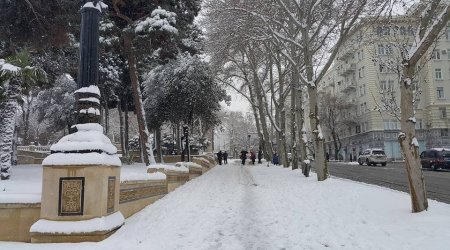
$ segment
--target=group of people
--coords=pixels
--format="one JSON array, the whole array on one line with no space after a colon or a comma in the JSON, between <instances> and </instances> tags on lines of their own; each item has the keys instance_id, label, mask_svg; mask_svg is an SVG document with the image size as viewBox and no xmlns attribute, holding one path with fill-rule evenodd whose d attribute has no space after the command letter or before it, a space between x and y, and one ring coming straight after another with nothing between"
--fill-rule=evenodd
<instances>
[{"instance_id":1,"label":"group of people","mask_svg":"<svg viewBox=\"0 0 450 250\"><path fill-rule=\"evenodd\" d=\"M263 152L260 150L258 150L257 154L252 150L250 150L250 154L247 150L242 150L241 153L240 158L243 166L244 165L245 165L246 160L249 156L252 164L254 165L256 161L256 157L258 160L258 164L262 164ZM220 149L217 154L217 158L219 165L226 164L228 164L228 155L227 151L222 152ZM275 165L279 165L279 157L277 153L274 153L273 157L272 158L272 163Z\"/></svg>"},{"instance_id":2,"label":"group of people","mask_svg":"<svg viewBox=\"0 0 450 250\"><path fill-rule=\"evenodd\" d=\"M225 164L229 163L227 162L228 156L228 155L227 151L222 152L220 149L218 153L217 154L217 158L220 166L221 164L222 166L222 159L224 164Z\"/></svg>"},{"instance_id":3,"label":"group of people","mask_svg":"<svg viewBox=\"0 0 450 250\"><path fill-rule=\"evenodd\" d=\"M245 165L245 162L247 158L248 154L249 154L252 164L255 164L256 159L256 155L254 151L252 150L250 150L250 155L247 150L242 150L241 152L241 156L240 156L242 163L242 165ZM258 164L261 164L262 162L263 154L261 150L259 150L257 154L258 162Z\"/></svg>"}]
</instances>

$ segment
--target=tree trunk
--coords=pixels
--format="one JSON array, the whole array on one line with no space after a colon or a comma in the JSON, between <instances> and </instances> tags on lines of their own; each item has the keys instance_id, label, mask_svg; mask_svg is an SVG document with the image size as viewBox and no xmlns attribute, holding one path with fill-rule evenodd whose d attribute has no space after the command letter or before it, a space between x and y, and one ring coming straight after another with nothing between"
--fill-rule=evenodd
<instances>
[{"instance_id":1,"label":"tree trunk","mask_svg":"<svg viewBox=\"0 0 450 250\"><path fill-rule=\"evenodd\" d=\"M125 147L125 143L124 138L125 140L124 133L124 125L122 107L120 106L123 106L119 104L118 106L119 120L120 128L119 126L120 137L121 151L123 156L127 155L126 154L125 151L126 153Z\"/></svg>"},{"instance_id":2,"label":"tree trunk","mask_svg":"<svg viewBox=\"0 0 450 250\"><path fill-rule=\"evenodd\" d=\"M17 97L20 92L20 82L18 79L12 78L8 87L6 90L6 95L8 99L0 105L0 179L5 180L10 178L10 170L12 162L13 148L14 133L16 120L15 116L17 111Z\"/></svg>"},{"instance_id":3,"label":"tree trunk","mask_svg":"<svg viewBox=\"0 0 450 250\"><path fill-rule=\"evenodd\" d=\"M315 152L314 163L318 181L322 181L328 179L328 169L327 162L325 158L324 147L324 140L320 125L318 104L317 95L317 88L318 82L314 82L313 56L313 52L311 51L309 46L310 40L308 31L306 30L302 30L303 42L304 47L303 50L303 54L305 63L306 75L308 83L309 106L310 110L309 119L310 117L310 125L314 141Z\"/></svg>"},{"instance_id":4,"label":"tree trunk","mask_svg":"<svg viewBox=\"0 0 450 250\"><path fill-rule=\"evenodd\" d=\"M30 113L33 100L34 99L33 96L29 97L27 97L27 107L25 111L24 112L24 134L23 132L24 140L24 144L29 145L31 141L29 128L30 120ZM31 92L30 95L32 95L33 94Z\"/></svg>"},{"instance_id":5,"label":"tree trunk","mask_svg":"<svg viewBox=\"0 0 450 250\"><path fill-rule=\"evenodd\" d=\"M306 143L307 143L306 138L306 132L304 126L304 118L303 97L303 93L299 86L297 94L297 111L296 118L298 129L298 141L299 153L300 153L299 157L301 160L300 165L302 166L302 170L304 170L305 165L304 160L308 159L307 158Z\"/></svg>"},{"instance_id":6,"label":"tree trunk","mask_svg":"<svg viewBox=\"0 0 450 250\"><path fill-rule=\"evenodd\" d=\"M125 125L124 135L125 147L126 157L130 157L129 137L129 118L128 113L129 115L128 104L128 100L125 101L124 114L124 127Z\"/></svg>"},{"instance_id":7,"label":"tree trunk","mask_svg":"<svg viewBox=\"0 0 450 250\"><path fill-rule=\"evenodd\" d=\"M123 38L123 42L125 53L127 57L131 86L133 96L134 100L139 130L140 137L142 141L142 146L144 161L146 165L155 164L156 162L154 158L151 143L149 140L149 132L147 128L147 124L145 118L145 114L143 108L142 97L138 78L138 74L136 66L136 59L133 51L132 38L132 34L126 33Z\"/></svg>"},{"instance_id":8,"label":"tree trunk","mask_svg":"<svg viewBox=\"0 0 450 250\"><path fill-rule=\"evenodd\" d=\"M155 130L156 148L158 156L160 160L160 163L164 163L163 155L162 151L161 138L161 128L159 128Z\"/></svg>"},{"instance_id":9,"label":"tree trunk","mask_svg":"<svg viewBox=\"0 0 450 250\"><path fill-rule=\"evenodd\" d=\"M105 101L104 106L104 116L105 122L104 120L105 128L105 134L108 135L109 131L109 115L108 100L103 100Z\"/></svg>"},{"instance_id":10,"label":"tree trunk","mask_svg":"<svg viewBox=\"0 0 450 250\"><path fill-rule=\"evenodd\" d=\"M314 138L315 154L314 164L317 175L318 181L322 181L328 179L328 169L327 162L325 158L324 147L324 139L322 134L318 117L317 93L317 89L314 87L308 87L309 98L310 110L310 122Z\"/></svg>"},{"instance_id":11,"label":"tree trunk","mask_svg":"<svg viewBox=\"0 0 450 250\"><path fill-rule=\"evenodd\" d=\"M176 140L177 150L178 154L180 154L182 150L182 142L180 132L180 126L178 123L176 126Z\"/></svg>"},{"instance_id":12,"label":"tree trunk","mask_svg":"<svg viewBox=\"0 0 450 250\"><path fill-rule=\"evenodd\" d=\"M269 135L267 123L266 115L264 111L264 107L265 105L263 101L262 94L264 94L260 88L260 84L258 79L256 78L255 79L255 84L254 82L256 95L258 105L257 109L259 116L260 126L262 134L260 134L262 138L263 144L265 149L264 149L267 154L269 154L265 156L270 160L270 156L273 155L273 151L272 146L269 141ZM256 74L255 73L255 77L258 77Z\"/></svg>"},{"instance_id":13,"label":"tree trunk","mask_svg":"<svg viewBox=\"0 0 450 250\"><path fill-rule=\"evenodd\" d=\"M332 135L334 147L335 155L335 159L338 159L338 155L341 147L340 144L339 139L335 131L332 131L331 135Z\"/></svg>"},{"instance_id":14,"label":"tree trunk","mask_svg":"<svg viewBox=\"0 0 450 250\"><path fill-rule=\"evenodd\" d=\"M411 83L410 83L414 76L415 64L404 66L402 81L400 85L401 97L401 133L398 138L403 155L405 159L405 165L407 173L412 205L412 212L420 212L428 208L426 189L419 156L419 146L415 134L415 122L410 119L415 117L414 112L414 102L413 100L414 96Z\"/></svg>"},{"instance_id":15,"label":"tree trunk","mask_svg":"<svg viewBox=\"0 0 450 250\"><path fill-rule=\"evenodd\" d=\"M279 80L279 87L278 94L279 96L278 101L278 105L276 108L276 117L277 115L276 121L278 122L278 126L281 131L277 133L277 143L283 166L288 166L289 168L290 163L288 157L287 146L286 141L286 116L284 90L285 92L285 83L282 68L281 61L281 57L278 53L277 65L277 69Z\"/></svg>"}]
</instances>

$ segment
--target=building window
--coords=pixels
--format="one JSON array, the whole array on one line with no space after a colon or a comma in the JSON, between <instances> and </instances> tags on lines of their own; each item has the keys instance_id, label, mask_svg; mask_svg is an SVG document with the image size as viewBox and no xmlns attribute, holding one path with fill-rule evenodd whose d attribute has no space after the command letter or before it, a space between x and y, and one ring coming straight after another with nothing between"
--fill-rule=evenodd
<instances>
[{"instance_id":1,"label":"building window","mask_svg":"<svg viewBox=\"0 0 450 250\"><path fill-rule=\"evenodd\" d=\"M364 51L362 50L360 51L358 51L357 54L358 61L360 61L364 59Z\"/></svg>"},{"instance_id":2,"label":"building window","mask_svg":"<svg viewBox=\"0 0 450 250\"><path fill-rule=\"evenodd\" d=\"M367 111L367 104L365 101L363 104L364 113L368 112Z\"/></svg>"},{"instance_id":3,"label":"building window","mask_svg":"<svg viewBox=\"0 0 450 250\"><path fill-rule=\"evenodd\" d=\"M450 29L448 26L445 33L446 37L447 38L445 39L450 40Z\"/></svg>"},{"instance_id":4,"label":"building window","mask_svg":"<svg viewBox=\"0 0 450 250\"><path fill-rule=\"evenodd\" d=\"M386 90L387 89L386 85L386 81L385 80L381 80L383 81L380 81L380 89L382 90Z\"/></svg>"},{"instance_id":5,"label":"building window","mask_svg":"<svg viewBox=\"0 0 450 250\"><path fill-rule=\"evenodd\" d=\"M394 130L398 129L398 121L394 119L395 120L390 120L389 127L390 130Z\"/></svg>"},{"instance_id":6,"label":"building window","mask_svg":"<svg viewBox=\"0 0 450 250\"><path fill-rule=\"evenodd\" d=\"M432 59L436 60L440 60L441 59L440 50L434 50L432 54Z\"/></svg>"},{"instance_id":7,"label":"building window","mask_svg":"<svg viewBox=\"0 0 450 250\"><path fill-rule=\"evenodd\" d=\"M359 90L360 96L363 96L363 87L361 86L360 85Z\"/></svg>"},{"instance_id":8,"label":"building window","mask_svg":"<svg viewBox=\"0 0 450 250\"><path fill-rule=\"evenodd\" d=\"M386 67L385 67L381 64L379 64L379 72L382 73L387 73L387 71Z\"/></svg>"},{"instance_id":9,"label":"building window","mask_svg":"<svg viewBox=\"0 0 450 250\"><path fill-rule=\"evenodd\" d=\"M423 120L421 119L416 119L415 128L416 129L423 129Z\"/></svg>"},{"instance_id":10,"label":"building window","mask_svg":"<svg viewBox=\"0 0 450 250\"><path fill-rule=\"evenodd\" d=\"M446 107L439 107L439 110L440 118L446 118L447 116L446 111Z\"/></svg>"},{"instance_id":11,"label":"building window","mask_svg":"<svg viewBox=\"0 0 450 250\"><path fill-rule=\"evenodd\" d=\"M437 87L437 93L436 91L437 99L443 99L445 98L444 93L444 88L442 87Z\"/></svg>"},{"instance_id":12,"label":"building window","mask_svg":"<svg viewBox=\"0 0 450 250\"><path fill-rule=\"evenodd\" d=\"M435 69L435 79L438 80L442 80L442 73L440 68L436 68L438 69Z\"/></svg>"},{"instance_id":13,"label":"building window","mask_svg":"<svg viewBox=\"0 0 450 250\"><path fill-rule=\"evenodd\" d=\"M447 59L450 59L450 49L447 49Z\"/></svg>"},{"instance_id":14,"label":"building window","mask_svg":"<svg viewBox=\"0 0 450 250\"><path fill-rule=\"evenodd\" d=\"M356 129L356 133L360 133L361 131L361 125L357 125L355 131Z\"/></svg>"},{"instance_id":15,"label":"building window","mask_svg":"<svg viewBox=\"0 0 450 250\"><path fill-rule=\"evenodd\" d=\"M365 73L364 71L364 67L362 67L358 70L359 78L363 78Z\"/></svg>"},{"instance_id":16,"label":"building window","mask_svg":"<svg viewBox=\"0 0 450 250\"><path fill-rule=\"evenodd\" d=\"M389 80L388 83L388 85L389 91L393 91L394 89L394 81L393 80Z\"/></svg>"},{"instance_id":17,"label":"building window","mask_svg":"<svg viewBox=\"0 0 450 250\"><path fill-rule=\"evenodd\" d=\"M380 89L384 90L385 91L393 91L394 89L394 82L393 80L389 80L387 81L383 80L381 81L380 82Z\"/></svg>"},{"instance_id":18,"label":"building window","mask_svg":"<svg viewBox=\"0 0 450 250\"><path fill-rule=\"evenodd\" d=\"M408 29L409 35L414 36L416 32L416 30L411 26L409 26Z\"/></svg>"},{"instance_id":19,"label":"building window","mask_svg":"<svg viewBox=\"0 0 450 250\"><path fill-rule=\"evenodd\" d=\"M448 128L442 128L441 130L440 128L441 137L448 137L449 135L449 133Z\"/></svg>"},{"instance_id":20,"label":"building window","mask_svg":"<svg viewBox=\"0 0 450 250\"><path fill-rule=\"evenodd\" d=\"M380 45L382 44L378 45L378 55L385 55L386 53L385 54L385 49L384 45Z\"/></svg>"},{"instance_id":21,"label":"building window","mask_svg":"<svg viewBox=\"0 0 450 250\"><path fill-rule=\"evenodd\" d=\"M360 114L363 114L364 109L363 108L363 104L360 104Z\"/></svg>"},{"instance_id":22,"label":"building window","mask_svg":"<svg viewBox=\"0 0 450 250\"><path fill-rule=\"evenodd\" d=\"M389 130L389 120L383 120L384 126L384 130Z\"/></svg>"},{"instance_id":23,"label":"building window","mask_svg":"<svg viewBox=\"0 0 450 250\"><path fill-rule=\"evenodd\" d=\"M407 35L407 31L406 27L402 26L400 28L400 35Z\"/></svg>"}]
</instances>

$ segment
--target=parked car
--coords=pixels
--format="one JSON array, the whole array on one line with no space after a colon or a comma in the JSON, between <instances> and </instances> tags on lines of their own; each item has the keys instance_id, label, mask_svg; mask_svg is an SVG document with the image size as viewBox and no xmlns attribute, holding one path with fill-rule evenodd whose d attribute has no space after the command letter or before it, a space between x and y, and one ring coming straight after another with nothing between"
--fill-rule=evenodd
<instances>
[{"instance_id":1,"label":"parked car","mask_svg":"<svg viewBox=\"0 0 450 250\"><path fill-rule=\"evenodd\" d=\"M422 168L430 168L431 170L435 171L439 169L450 169L450 148L433 148L422 152L420 156Z\"/></svg>"},{"instance_id":2,"label":"parked car","mask_svg":"<svg viewBox=\"0 0 450 250\"><path fill-rule=\"evenodd\" d=\"M386 166L387 162L387 157L383 149L379 149L375 148L373 149L367 149L362 153L364 154L359 155L358 160L359 165L367 164L368 166L372 165L376 166L376 164L381 164L382 166Z\"/></svg>"}]
</instances>

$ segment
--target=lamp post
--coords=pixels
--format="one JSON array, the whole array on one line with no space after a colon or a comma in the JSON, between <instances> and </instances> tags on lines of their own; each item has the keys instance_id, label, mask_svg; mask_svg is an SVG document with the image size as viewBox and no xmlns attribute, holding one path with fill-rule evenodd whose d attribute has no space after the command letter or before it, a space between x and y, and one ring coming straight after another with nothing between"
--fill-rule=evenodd
<instances>
[{"instance_id":1,"label":"lamp post","mask_svg":"<svg viewBox=\"0 0 450 250\"><path fill-rule=\"evenodd\" d=\"M248 134L248 149L250 149L250 140L251 136L252 135Z\"/></svg>"},{"instance_id":2,"label":"lamp post","mask_svg":"<svg viewBox=\"0 0 450 250\"><path fill-rule=\"evenodd\" d=\"M98 63L99 21L102 9L107 7L100 1L84 1L81 10L81 24L79 74L77 84L79 89L75 93L77 104L77 124L71 127L71 134L67 135L51 147L51 154L44 159L43 164L42 200L41 204L40 218L30 229L31 242L68 242L99 241L105 239L123 225L125 219L119 210L120 178L120 170L121 162L117 154L117 149L103 133L103 127L99 124L100 118L100 92L97 86L98 82ZM110 225L106 228L91 227L100 222ZM74 230L73 226L74 222L82 222ZM53 228L50 232L47 228Z\"/></svg>"}]
</instances>

